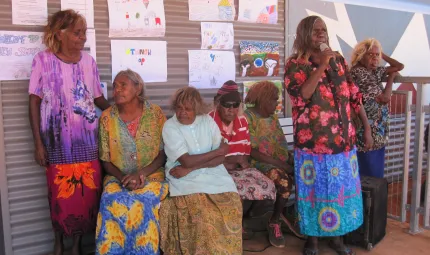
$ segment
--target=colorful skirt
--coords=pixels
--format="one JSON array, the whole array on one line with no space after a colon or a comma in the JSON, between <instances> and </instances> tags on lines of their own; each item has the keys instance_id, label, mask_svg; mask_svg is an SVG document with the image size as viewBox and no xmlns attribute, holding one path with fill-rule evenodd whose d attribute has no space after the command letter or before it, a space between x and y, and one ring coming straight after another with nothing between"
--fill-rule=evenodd
<instances>
[{"instance_id":1,"label":"colorful skirt","mask_svg":"<svg viewBox=\"0 0 430 255\"><path fill-rule=\"evenodd\" d=\"M299 218L299 223L302 234L316 237L341 236L354 230L361 226L363 222L363 206L358 163L355 148L349 152L332 155L311 154L298 149L295 149L295 165L296 187Z\"/></svg>"},{"instance_id":2,"label":"colorful skirt","mask_svg":"<svg viewBox=\"0 0 430 255\"><path fill-rule=\"evenodd\" d=\"M250 168L238 171L229 171L229 173L233 179L236 185L239 194L242 200L275 200L276 196L276 191L275 186L272 180L271 180L255 168Z\"/></svg>"},{"instance_id":3,"label":"colorful skirt","mask_svg":"<svg viewBox=\"0 0 430 255\"><path fill-rule=\"evenodd\" d=\"M48 187L48 197L50 208L50 213L54 231L68 237L93 232L96 227L96 219L99 207L99 203L101 191L101 166L99 160L81 163L49 165L46 170L46 174Z\"/></svg>"},{"instance_id":4,"label":"colorful skirt","mask_svg":"<svg viewBox=\"0 0 430 255\"><path fill-rule=\"evenodd\" d=\"M119 181L114 177L110 176L106 176L104 182L104 189L101 200L100 207L100 211L97 218L96 243L96 254L101 255L126 255L149 254L159 254L159 218L158 213L161 200L165 198L168 192L168 184L164 180L164 174L161 172L157 172L147 178L151 180L146 182L144 188L132 191L122 187Z\"/></svg>"},{"instance_id":5,"label":"colorful skirt","mask_svg":"<svg viewBox=\"0 0 430 255\"><path fill-rule=\"evenodd\" d=\"M214 254L237 255L242 254L242 207L240 198L237 193L230 192L218 194L206 194L200 193L182 196L170 197L166 199L162 202L160 210L161 242L161 248L166 255L177 255Z\"/></svg>"}]
</instances>

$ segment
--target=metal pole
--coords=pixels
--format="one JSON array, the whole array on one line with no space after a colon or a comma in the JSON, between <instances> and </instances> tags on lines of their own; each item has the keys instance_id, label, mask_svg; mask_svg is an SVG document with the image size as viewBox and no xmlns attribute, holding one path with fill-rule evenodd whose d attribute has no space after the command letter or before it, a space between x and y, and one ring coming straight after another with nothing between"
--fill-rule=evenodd
<instances>
[{"instance_id":1,"label":"metal pole","mask_svg":"<svg viewBox=\"0 0 430 255\"><path fill-rule=\"evenodd\" d=\"M423 154L423 140L424 132L423 128L424 124L424 120L423 104L424 98L423 87L423 83L418 83L417 86L416 117L415 124L414 161L413 182L411 202L410 234L416 234L420 232L419 223L420 192L421 190L422 168Z\"/></svg>"},{"instance_id":2,"label":"metal pole","mask_svg":"<svg viewBox=\"0 0 430 255\"><path fill-rule=\"evenodd\" d=\"M406 209L408 190L409 169L410 159L410 151L411 117L412 94L410 90L406 95L405 124L404 137L405 135L404 146L404 158L402 188L402 197L401 210L401 214L400 218L401 222L406 222Z\"/></svg>"}]
</instances>

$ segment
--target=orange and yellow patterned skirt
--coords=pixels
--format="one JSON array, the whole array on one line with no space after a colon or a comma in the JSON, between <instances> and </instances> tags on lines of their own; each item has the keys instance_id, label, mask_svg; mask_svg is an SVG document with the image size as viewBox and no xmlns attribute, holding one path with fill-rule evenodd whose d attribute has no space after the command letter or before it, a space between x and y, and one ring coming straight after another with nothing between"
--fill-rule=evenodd
<instances>
[{"instance_id":1,"label":"orange and yellow patterned skirt","mask_svg":"<svg viewBox=\"0 0 430 255\"><path fill-rule=\"evenodd\" d=\"M237 193L231 192L218 194L206 194L200 193L166 198L161 204L160 213L161 243L161 248L166 255L211 254L242 254L242 206L240 197Z\"/></svg>"}]
</instances>

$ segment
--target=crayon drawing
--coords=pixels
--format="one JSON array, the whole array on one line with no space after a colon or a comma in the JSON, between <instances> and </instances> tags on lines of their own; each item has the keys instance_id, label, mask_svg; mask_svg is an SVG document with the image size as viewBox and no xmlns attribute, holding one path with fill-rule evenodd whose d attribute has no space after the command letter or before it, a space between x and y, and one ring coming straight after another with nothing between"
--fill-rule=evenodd
<instances>
[{"instance_id":1,"label":"crayon drawing","mask_svg":"<svg viewBox=\"0 0 430 255\"><path fill-rule=\"evenodd\" d=\"M201 24L201 32L202 42L201 49L233 49L234 41L234 36L233 23L203 22Z\"/></svg>"},{"instance_id":2,"label":"crayon drawing","mask_svg":"<svg viewBox=\"0 0 430 255\"><path fill-rule=\"evenodd\" d=\"M272 42L239 41L240 51L240 77L253 76L277 76L279 73L280 60L279 53L279 44Z\"/></svg>"},{"instance_id":3,"label":"crayon drawing","mask_svg":"<svg viewBox=\"0 0 430 255\"><path fill-rule=\"evenodd\" d=\"M238 21L250 23L276 24L278 19L278 0L239 0L239 6Z\"/></svg>"},{"instance_id":4,"label":"crayon drawing","mask_svg":"<svg viewBox=\"0 0 430 255\"><path fill-rule=\"evenodd\" d=\"M165 33L165 16L163 0L108 0L109 14L109 37L164 37Z\"/></svg>"},{"instance_id":5,"label":"crayon drawing","mask_svg":"<svg viewBox=\"0 0 430 255\"><path fill-rule=\"evenodd\" d=\"M282 113L283 107L283 86L282 81L278 80L271 80L271 82L273 82L279 90L279 95L278 93L279 98L278 100L278 104L276 108L276 114ZM244 86L243 95L243 99L245 100L247 94L250 89L254 84L258 82L259 81L245 81L247 82L243 82ZM252 107L252 105L248 104L244 106L246 107Z\"/></svg>"},{"instance_id":6,"label":"crayon drawing","mask_svg":"<svg viewBox=\"0 0 430 255\"><path fill-rule=\"evenodd\" d=\"M235 17L235 11L234 0L189 0L189 20L196 21L233 21Z\"/></svg>"},{"instance_id":7,"label":"crayon drawing","mask_svg":"<svg viewBox=\"0 0 430 255\"><path fill-rule=\"evenodd\" d=\"M220 88L226 80L235 80L235 57L233 51L222 51L200 50L189 50L189 85L202 89L216 88Z\"/></svg>"}]
</instances>

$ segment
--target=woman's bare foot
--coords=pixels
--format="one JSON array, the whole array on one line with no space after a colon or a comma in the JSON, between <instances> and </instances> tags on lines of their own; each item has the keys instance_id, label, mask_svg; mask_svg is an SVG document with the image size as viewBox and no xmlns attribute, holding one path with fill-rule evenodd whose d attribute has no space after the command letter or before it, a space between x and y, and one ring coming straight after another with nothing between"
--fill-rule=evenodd
<instances>
[{"instance_id":1,"label":"woman's bare foot","mask_svg":"<svg viewBox=\"0 0 430 255\"><path fill-rule=\"evenodd\" d=\"M81 236L74 236L73 239L73 245L71 254L74 255L79 255L83 254L81 252Z\"/></svg>"},{"instance_id":2,"label":"woman's bare foot","mask_svg":"<svg viewBox=\"0 0 430 255\"><path fill-rule=\"evenodd\" d=\"M63 239L61 234L57 233L55 235L54 251L54 255L63 255L64 250Z\"/></svg>"}]
</instances>

